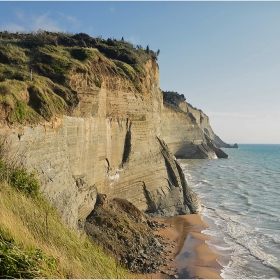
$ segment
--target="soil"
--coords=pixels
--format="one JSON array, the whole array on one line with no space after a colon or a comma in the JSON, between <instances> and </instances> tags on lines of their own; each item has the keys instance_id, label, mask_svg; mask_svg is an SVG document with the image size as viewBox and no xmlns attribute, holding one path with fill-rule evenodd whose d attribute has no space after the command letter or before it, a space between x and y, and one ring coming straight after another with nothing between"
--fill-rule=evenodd
<instances>
[{"instance_id":1,"label":"soil","mask_svg":"<svg viewBox=\"0 0 280 280\"><path fill-rule=\"evenodd\" d=\"M170 264L174 256L174 250L175 244L169 242L160 235L155 232L168 227L164 224L150 219L127 200L119 198L115 198L112 200L107 199L106 195L99 194L97 200L94 210L88 217L85 224L85 230L90 237L97 243L101 245L104 249L115 257L119 263L125 266L134 274L139 278L169 278L176 278L176 268Z\"/></svg>"}]
</instances>

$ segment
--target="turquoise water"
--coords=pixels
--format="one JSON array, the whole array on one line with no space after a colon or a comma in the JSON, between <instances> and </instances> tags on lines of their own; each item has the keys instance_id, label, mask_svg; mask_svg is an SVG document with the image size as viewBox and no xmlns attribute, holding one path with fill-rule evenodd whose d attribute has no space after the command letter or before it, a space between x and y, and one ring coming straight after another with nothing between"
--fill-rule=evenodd
<instances>
[{"instance_id":1,"label":"turquoise water","mask_svg":"<svg viewBox=\"0 0 280 280\"><path fill-rule=\"evenodd\" d=\"M203 232L213 238L208 243L212 250L222 254L218 261L223 267L221 277L226 278L259 278L263 279L274 278L279 278L280 272L280 145L247 145L243 144L237 149L223 149L229 155L229 159L205 160L179 160L190 187L198 194L203 206L202 218L211 226Z\"/></svg>"}]
</instances>

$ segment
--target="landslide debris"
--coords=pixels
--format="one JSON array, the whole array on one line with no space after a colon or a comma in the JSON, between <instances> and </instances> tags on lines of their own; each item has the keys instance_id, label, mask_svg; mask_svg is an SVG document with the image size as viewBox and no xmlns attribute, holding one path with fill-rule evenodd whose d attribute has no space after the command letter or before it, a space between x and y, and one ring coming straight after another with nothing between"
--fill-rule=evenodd
<instances>
[{"instance_id":1,"label":"landslide debris","mask_svg":"<svg viewBox=\"0 0 280 280\"><path fill-rule=\"evenodd\" d=\"M98 194L97 201L94 209L91 214L87 217L85 224L85 230L90 237L107 251L116 257L119 262L128 268L133 273L163 273L171 276L175 274L174 270L167 271L168 252L166 248L168 244L164 242L162 237L153 233L153 231L161 227L165 227L164 225L151 220L131 203L125 199L115 198L111 200L107 199L106 195Z\"/></svg>"}]
</instances>

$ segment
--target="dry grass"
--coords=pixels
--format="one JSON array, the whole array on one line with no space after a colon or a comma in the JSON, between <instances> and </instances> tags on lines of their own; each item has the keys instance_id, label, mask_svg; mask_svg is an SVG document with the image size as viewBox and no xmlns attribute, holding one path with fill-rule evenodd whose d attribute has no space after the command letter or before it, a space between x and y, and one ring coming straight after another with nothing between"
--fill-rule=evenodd
<instances>
[{"instance_id":1,"label":"dry grass","mask_svg":"<svg viewBox=\"0 0 280 280\"><path fill-rule=\"evenodd\" d=\"M46 256L47 263L39 263L41 272L39 276L47 278L131 278L127 271L116 264L113 258L107 256L100 247L93 245L85 235L80 235L63 225L59 217L55 211L44 198L40 198L32 199L15 190L6 182L0 182L0 232L8 232L13 239L18 249L24 252L30 252L31 250L40 249Z\"/></svg>"}]
</instances>

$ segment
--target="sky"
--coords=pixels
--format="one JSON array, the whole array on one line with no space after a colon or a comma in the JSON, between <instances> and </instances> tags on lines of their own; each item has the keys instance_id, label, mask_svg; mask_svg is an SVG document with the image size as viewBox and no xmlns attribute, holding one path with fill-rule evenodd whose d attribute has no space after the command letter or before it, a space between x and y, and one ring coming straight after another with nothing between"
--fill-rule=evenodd
<instances>
[{"instance_id":1,"label":"sky","mask_svg":"<svg viewBox=\"0 0 280 280\"><path fill-rule=\"evenodd\" d=\"M7 30L13 32L27 32L41 29L51 31L60 31L72 33L86 33L93 37L124 39L136 45L148 46L155 51L160 50L158 61L160 72L160 89L174 91L185 95L187 101L209 116L212 129L222 140L228 143L257 143L280 144L280 2L233 2L211 1L199 2L181 1L177 2L169 1L78 1L51 1L47 2L33 1L0 1L0 30Z\"/></svg>"}]
</instances>

